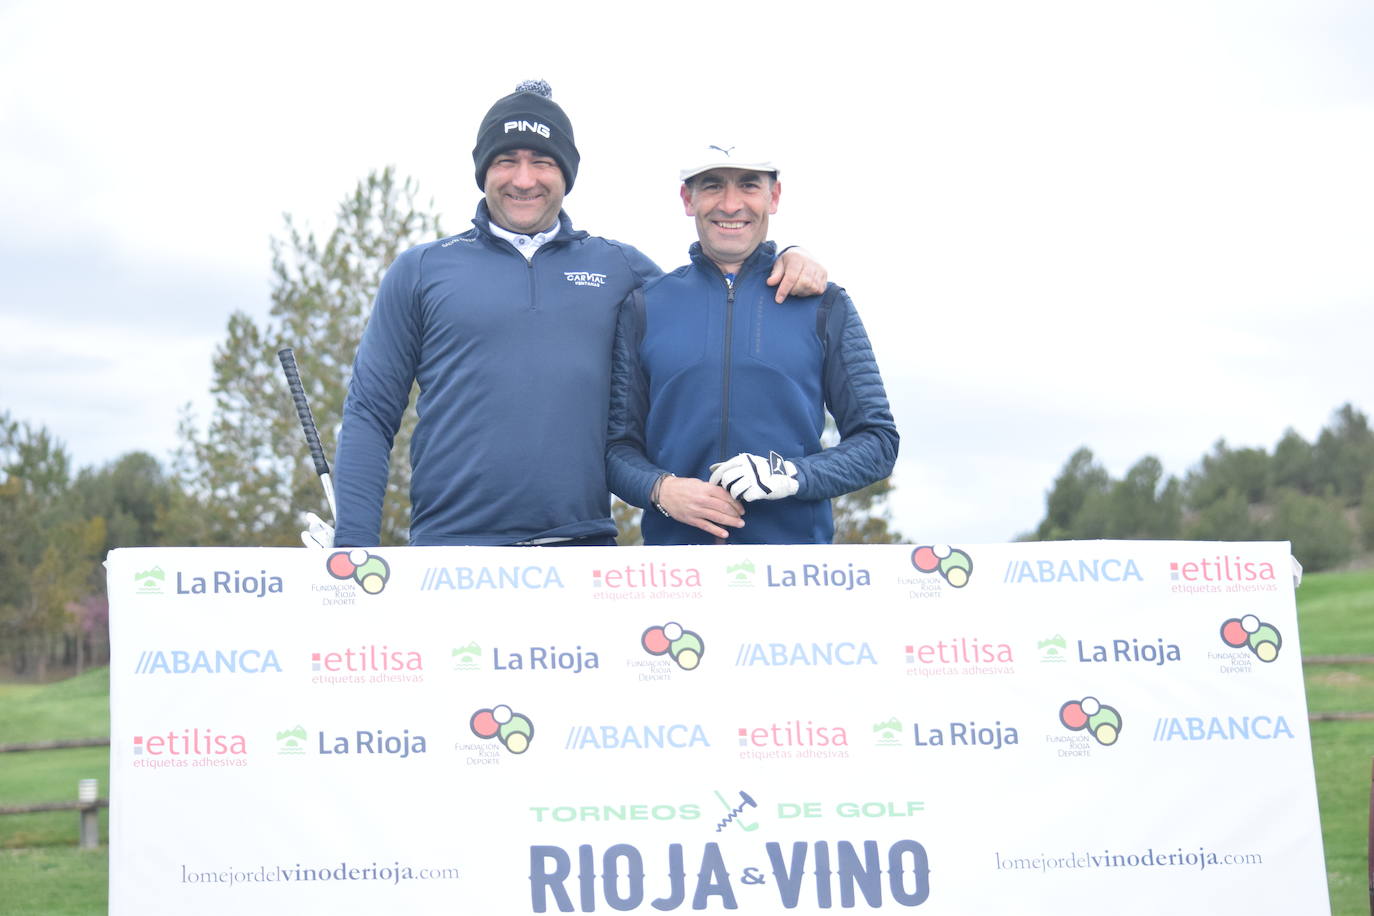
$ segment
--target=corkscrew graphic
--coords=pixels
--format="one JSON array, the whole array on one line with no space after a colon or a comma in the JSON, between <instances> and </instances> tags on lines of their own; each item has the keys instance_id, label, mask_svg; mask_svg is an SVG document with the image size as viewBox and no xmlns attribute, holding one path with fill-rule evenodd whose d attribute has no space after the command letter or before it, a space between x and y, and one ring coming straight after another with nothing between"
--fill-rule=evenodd
<instances>
[{"instance_id":1,"label":"corkscrew graphic","mask_svg":"<svg viewBox=\"0 0 1374 916\"><path fill-rule=\"evenodd\" d=\"M736 820L746 807L758 807L754 799L746 791L740 790L739 794L742 802L738 807L732 807L719 791L715 791L715 795L730 813L716 825L716 832L720 832L733 821L745 831L752 831L758 829L759 823L752 823L746 824L743 820Z\"/></svg>"}]
</instances>

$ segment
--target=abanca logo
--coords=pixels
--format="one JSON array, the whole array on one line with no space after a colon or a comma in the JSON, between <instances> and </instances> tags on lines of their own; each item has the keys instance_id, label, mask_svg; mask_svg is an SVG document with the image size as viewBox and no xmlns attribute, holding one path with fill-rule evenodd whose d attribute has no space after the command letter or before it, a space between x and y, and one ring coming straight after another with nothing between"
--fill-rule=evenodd
<instances>
[{"instance_id":1,"label":"abanca logo","mask_svg":"<svg viewBox=\"0 0 1374 916\"><path fill-rule=\"evenodd\" d=\"M283 673L274 649L234 649L229 650L146 650L141 652L135 670L135 674L206 674L237 673L258 674L268 672Z\"/></svg>"}]
</instances>

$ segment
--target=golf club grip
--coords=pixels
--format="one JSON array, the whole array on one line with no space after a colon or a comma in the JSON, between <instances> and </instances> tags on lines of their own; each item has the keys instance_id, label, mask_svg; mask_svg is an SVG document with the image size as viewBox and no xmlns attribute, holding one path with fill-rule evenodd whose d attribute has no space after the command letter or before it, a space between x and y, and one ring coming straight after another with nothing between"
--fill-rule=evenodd
<instances>
[{"instance_id":1,"label":"golf club grip","mask_svg":"<svg viewBox=\"0 0 1374 916\"><path fill-rule=\"evenodd\" d=\"M288 347L279 350L278 354L298 416L317 474L322 476L329 474L329 468L306 397L292 349Z\"/></svg>"}]
</instances>

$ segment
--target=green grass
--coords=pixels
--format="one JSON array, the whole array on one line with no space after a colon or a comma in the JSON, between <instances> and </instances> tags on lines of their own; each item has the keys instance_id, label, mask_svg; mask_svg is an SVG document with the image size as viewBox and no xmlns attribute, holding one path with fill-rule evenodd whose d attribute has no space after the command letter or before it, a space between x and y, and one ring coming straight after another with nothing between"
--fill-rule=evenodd
<instances>
[{"instance_id":1,"label":"green grass","mask_svg":"<svg viewBox=\"0 0 1374 916\"><path fill-rule=\"evenodd\" d=\"M1328 881L1333 916L1366 916L1370 912L1367 853L1371 779L1371 757L1374 753L1374 721L1311 722L1311 732ZM1306 575L1296 593L1302 655L1374 655L1374 570ZM1309 713L1374 711L1374 664L1307 665L1304 674Z\"/></svg>"},{"instance_id":2,"label":"green grass","mask_svg":"<svg viewBox=\"0 0 1374 916\"><path fill-rule=\"evenodd\" d=\"M1374 655L1374 569L1354 572L1310 574L1305 576L1297 592L1301 646L1304 656L1321 655Z\"/></svg>"},{"instance_id":3,"label":"green grass","mask_svg":"<svg viewBox=\"0 0 1374 916\"><path fill-rule=\"evenodd\" d=\"M40 847L25 849L0 849L0 912L8 916L92 916L106 913L108 861L107 847L91 850L80 849L73 844L66 847Z\"/></svg>"},{"instance_id":4,"label":"green grass","mask_svg":"<svg viewBox=\"0 0 1374 916\"><path fill-rule=\"evenodd\" d=\"M0 817L0 913L16 916L83 916L107 912L108 847L103 843L97 850L78 849L79 812L69 810ZM0 685L0 744L109 736L109 671L103 668L51 685ZM46 751L19 752L0 755L0 804L18 805L75 799L80 778L99 778L101 795L108 797L110 755L107 746ZM101 838L107 837L107 809L100 810Z\"/></svg>"},{"instance_id":5,"label":"green grass","mask_svg":"<svg viewBox=\"0 0 1374 916\"><path fill-rule=\"evenodd\" d=\"M108 849L81 850L76 847L78 815L73 811L0 817L0 913L18 915L81 916L106 912ZM1312 722L1311 731L1330 896L1333 916L1364 916L1370 912L1367 879L1367 837L1374 721ZM102 669L54 685L36 686L0 686L0 743L108 735L108 672ZM1300 643L1304 655L1374 655L1374 571L1306 575L1298 593ZM0 766L0 803L17 804L74 798L78 778L100 777L102 795L108 792L108 748L90 748L5 755ZM1304 673L1310 712L1374 711L1374 664L1309 665ZM102 810L102 838L106 835Z\"/></svg>"},{"instance_id":6,"label":"green grass","mask_svg":"<svg viewBox=\"0 0 1374 916\"><path fill-rule=\"evenodd\" d=\"M1313 722L1311 728L1328 883L1333 916L1368 916L1370 909L1367 876L1367 838L1370 796L1371 754L1374 749L1374 721Z\"/></svg>"},{"instance_id":7,"label":"green grass","mask_svg":"<svg viewBox=\"0 0 1374 916\"><path fill-rule=\"evenodd\" d=\"M69 679L48 685L0 685L0 744L42 740L105 737L109 735L109 677L107 668L99 668Z\"/></svg>"}]
</instances>

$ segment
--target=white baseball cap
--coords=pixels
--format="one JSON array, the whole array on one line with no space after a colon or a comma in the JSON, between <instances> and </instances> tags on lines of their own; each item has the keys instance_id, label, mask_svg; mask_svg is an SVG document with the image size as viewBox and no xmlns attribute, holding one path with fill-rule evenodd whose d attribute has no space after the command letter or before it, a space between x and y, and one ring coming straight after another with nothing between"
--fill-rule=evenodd
<instances>
[{"instance_id":1,"label":"white baseball cap","mask_svg":"<svg viewBox=\"0 0 1374 916\"><path fill-rule=\"evenodd\" d=\"M756 149L721 144L702 147L693 152L688 158L690 165L680 170L680 181L686 181L695 176L715 168L732 168L772 173L776 179L781 171Z\"/></svg>"}]
</instances>

